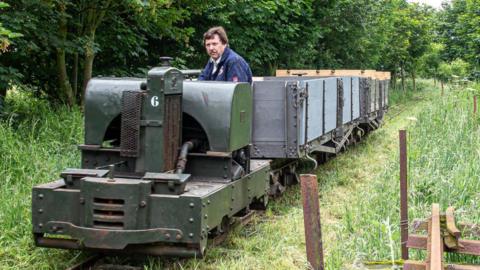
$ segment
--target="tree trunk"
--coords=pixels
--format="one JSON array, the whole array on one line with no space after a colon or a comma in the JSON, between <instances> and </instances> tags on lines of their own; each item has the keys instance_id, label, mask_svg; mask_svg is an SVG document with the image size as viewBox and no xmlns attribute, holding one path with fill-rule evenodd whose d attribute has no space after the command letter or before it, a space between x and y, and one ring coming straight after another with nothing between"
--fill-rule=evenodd
<instances>
[{"instance_id":1,"label":"tree trunk","mask_svg":"<svg viewBox=\"0 0 480 270\"><path fill-rule=\"evenodd\" d=\"M78 73L79 57L78 53L75 53L74 56L74 61L72 71L72 84L73 94L76 98L77 97L78 91Z\"/></svg>"},{"instance_id":2,"label":"tree trunk","mask_svg":"<svg viewBox=\"0 0 480 270\"><path fill-rule=\"evenodd\" d=\"M89 42L88 40L85 50L84 68L83 73L83 84L82 89L81 104L83 108L84 103L84 99L86 94L86 88L90 79L91 79L92 75L93 64L95 55L93 50L94 50L93 46L94 48L93 36Z\"/></svg>"},{"instance_id":3,"label":"tree trunk","mask_svg":"<svg viewBox=\"0 0 480 270\"><path fill-rule=\"evenodd\" d=\"M412 75L413 89L413 91L416 91L416 82L415 78L416 79L415 73L413 70L411 74Z\"/></svg>"},{"instance_id":4,"label":"tree trunk","mask_svg":"<svg viewBox=\"0 0 480 270\"><path fill-rule=\"evenodd\" d=\"M62 44L56 49L56 59L57 69L58 83L60 92L59 94L60 98L70 106L74 105L74 98L70 82L68 77L66 65L66 55L64 45L65 40L66 42L67 30L67 21L65 12L66 8L65 4L61 3L59 5L59 10L62 15L59 22L59 36L62 40Z\"/></svg>"},{"instance_id":5,"label":"tree trunk","mask_svg":"<svg viewBox=\"0 0 480 270\"><path fill-rule=\"evenodd\" d=\"M441 81L441 94L443 97L444 93L444 83L442 79Z\"/></svg>"},{"instance_id":6,"label":"tree trunk","mask_svg":"<svg viewBox=\"0 0 480 270\"><path fill-rule=\"evenodd\" d=\"M403 63L401 66L401 78L402 90L403 92L407 91L405 89L405 77Z\"/></svg>"},{"instance_id":7,"label":"tree trunk","mask_svg":"<svg viewBox=\"0 0 480 270\"><path fill-rule=\"evenodd\" d=\"M396 72L392 72L391 83L390 81L391 87L394 91L395 89L396 91Z\"/></svg>"},{"instance_id":8,"label":"tree trunk","mask_svg":"<svg viewBox=\"0 0 480 270\"><path fill-rule=\"evenodd\" d=\"M0 87L0 98L4 98L5 97L7 92L7 88L6 87L4 88L5 87Z\"/></svg>"},{"instance_id":9,"label":"tree trunk","mask_svg":"<svg viewBox=\"0 0 480 270\"><path fill-rule=\"evenodd\" d=\"M84 99L86 92L86 88L90 79L91 79L92 75L93 64L95 55L94 47L95 43L95 34L96 30L103 20L105 16L106 12L110 6L113 0L106 0L98 4L88 2L93 5L88 7L84 20L85 37L87 38L87 42L85 44L85 55L83 71L83 82L81 100L81 104L83 108L84 103Z\"/></svg>"}]
</instances>

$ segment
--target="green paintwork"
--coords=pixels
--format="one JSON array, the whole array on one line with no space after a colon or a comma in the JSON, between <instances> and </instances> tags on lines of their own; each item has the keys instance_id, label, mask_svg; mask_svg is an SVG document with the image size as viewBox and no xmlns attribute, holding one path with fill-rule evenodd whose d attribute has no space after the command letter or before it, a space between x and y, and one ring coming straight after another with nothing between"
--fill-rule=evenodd
<instances>
[{"instance_id":1,"label":"green paintwork","mask_svg":"<svg viewBox=\"0 0 480 270\"><path fill-rule=\"evenodd\" d=\"M146 80L144 79L137 79L131 78L127 79L113 78L94 78L88 82L85 98L85 138L84 143L87 145L102 145L105 133L109 125L116 117L120 115L121 110L122 94L123 91L140 91L140 84Z\"/></svg>"},{"instance_id":2,"label":"green paintwork","mask_svg":"<svg viewBox=\"0 0 480 270\"><path fill-rule=\"evenodd\" d=\"M146 124L142 124L141 128L140 145L140 150L141 156L137 158L136 171L153 172L160 172L164 171L164 159L163 155L164 151L163 147L164 135L163 124L165 117L165 95L171 95L172 94L181 95L183 87L183 74L177 69L169 67L158 67L148 71L147 82L147 92L143 101L142 114L141 120ZM149 123L159 123L157 124L148 124Z\"/></svg>"},{"instance_id":3,"label":"green paintwork","mask_svg":"<svg viewBox=\"0 0 480 270\"><path fill-rule=\"evenodd\" d=\"M269 162L265 161L259 165L249 174L236 181L226 183L194 181L188 182L185 192L179 195L159 194L154 194L150 192L153 182L148 180L120 179L122 178L85 177L78 179L80 189L67 188L63 179L34 187L32 199L32 213L33 231L37 234L43 233L65 235L78 240L83 248L98 248L112 250L122 250L129 244L145 244L154 243L160 247L171 243L196 245L202 254L206 245L208 232L220 225L224 217L231 217L246 207L251 203L265 197L269 184ZM97 219L95 209L108 209L112 211L124 211L124 217L113 217L115 221L124 223L123 228L108 228L103 225L95 225L93 220ZM124 201L122 205L116 205L120 200ZM57 203L62 201L62 207ZM108 200L113 203L108 205Z\"/></svg>"},{"instance_id":4,"label":"green paintwork","mask_svg":"<svg viewBox=\"0 0 480 270\"><path fill-rule=\"evenodd\" d=\"M193 117L202 127L207 135L211 149L211 151L224 152L231 152L247 145L251 142L251 130L252 108L253 99L250 85L246 83L218 82L186 82L184 84L184 96L183 100L184 108L184 112Z\"/></svg>"},{"instance_id":5,"label":"green paintwork","mask_svg":"<svg viewBox=\"0 0 480 270\"><path fill-rule=\"evenodd\" d=\"M185 186L191 175L189 174L183 174L161 173L146 173L141 179L147 180L151 180L153 183L152 192L159 194L167 194L178 195L184 192Z\"/></svg>"},{"instance_id":6,"label":"green paintwork","mask_svg":"<svg viewBox=\"0 0 480 270\"><path fill-rule=\"evenodd\" d=\"M157 155L162 152L162 146L159 139L163 115L159 108L163 106L162 91L166 94L178 94L179 88L183 86L183 111L197 120L207 135L210 145L210 151L225 152L232 152L249 144L251 135L252 99L251 87L245 83L217 82L193 82L179 80L181 74L175 72L171 69L153 69L149 74L147 95L144 99L142 118L143 122L141 136L141 152L145 154L134 160L127 158L120 158L114 148L106 148L102 146L107 128L121 113L122 91L140 91L140 84L146 80L127 78L129 79L100 78L92 79L88 85L85 103L85 146L81 146L82 152L82 168L93 168L114 162L128 161L124 164L119 166L118 170L143 172L148 171L160 172L161 164ZM159 107L151 108L152 96L159 95ZM177 86L162 90L162 88L172 84L172 78L176 78Z\"/></svg>"}]
</instances>

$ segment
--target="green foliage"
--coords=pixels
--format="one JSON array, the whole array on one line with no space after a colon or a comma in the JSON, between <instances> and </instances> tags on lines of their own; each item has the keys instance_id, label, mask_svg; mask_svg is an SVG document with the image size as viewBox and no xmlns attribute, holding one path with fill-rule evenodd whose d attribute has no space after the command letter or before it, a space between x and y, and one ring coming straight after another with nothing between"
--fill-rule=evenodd
<instances>
[{"instance_id":1,"label":"green foliage","mask_svg":"<svg viewBox=\"0 0 480 270\"><path fill-rule=\"evenodd\" d=\"M441 63L440 64L438 70L438 77L441 81L446 82L450 79L451 79L453 72L452 74L452 69L450 64L443 62Z\"/></svg>"},{"instance_id":2,"label":"green foliage","mask_svg":"<svg viewBox=\"0 0 480 270\"><path fill-rule=\"evenodd\" d=\"M452 75L457 76L463 78L467 76L469 72L470 68L470 64L461 59L455 59L451 64Z\"/></svg>"},{"instance_id":3,"label":"green foliage","mask_svg":"<svg viewBox=\"0 0 480 270\"><path fill-rule=\"evenodd\" d=\"M420 71L422 76L429 77L436 77L438 70L440 64L442 60L441 56L445 48L444 44L432 42L429 46L426 52L419 60Z\"/></svg>"},{"instance_id":4,"label":"green foliage","mask_svg":"<svg viewBox=\"0 0 480 270\"><path fill-rule=\"evenodd\" d=\"M449 4L444 4L444 10L438 13L437 19L438 23L437 31L439 34L438 40L444 44L446 48L443 54L444 60L448 61L452 61L459 58L468 62L471 66L470 73L478 79L480 74L480 47L478 46L480 39L480 0L454 0Z\"/></svg>"},{"instance_id":5,"label":"green foliage","mask_svg":"<svg viewBox=\"0 0 480 270\"><path fill-rule=\"evenodd\" d=\"M395 79L397 71L402 77L407 72L414 76L419 68L421 62L419 60L428 50L432 41L432 17L434 13L433 9L424 5L412 4L408 4L404 1L398 0L387 3L385 8L391 10L383 20L385 32L388 38L383 49L382 58L381 62L392 72Z\"/></svg>"},{"instance_id":6,"label":"green foliage","mask_svg":"<svg viewBox=\"0 0 480 270\"><path fill-rule=\"evenodd\" d=\"M426 50L430 37L430 10L421 5L409 4L404 0L358 1L351 0L323 1L304 0L300 1L247 0L243 1L224 0L212 2L199 0L177 1L158 0L152 1L124 0L120 1L24 0L4 0L12 6L7 12L0 14L0 18L11 31L22 33L24 37L13 41L11 50L3 55L0 63L10 70L1 70L2 74L22 73L17 76L2 76L0 84L5 85L11 80L32 85L51 99L71 103L72 98L81 97L81 84L92 75L120 76L143 75L145 68L157 65L160 56L170 55L179 59L175 62L186 68L202 68L207 58L201 41L203 32L213 25L222 25L227 29L231 46L250 62L255 75L270 75L278 68L339 68L397 70L400 65L406 68L416 66L415 62Z\"/></svg>"},{"instance_id":7,"label":"green foliage","mask_svg":"<svg viewBox=\"0 0 480 270\"><path fill-rule=\"evenodd\" d=\"M10 44L10 39L19 37L23 36L21 34L13 32L3 26L2 22L0 20L0 53L5 52L8 48ZM0 1L0 10L9 7L7 3Z\"/></svg>"},{"instance_id":8,"label":"green foliage","mask_svg":"<svg viewBox=\"0 0 480 270\"><path fill-rule=\"evenodd\" d=\"M461 59L457 59L449 63L442 62L439 66L438 70L438 74L439 78L441 81L446 82L454 78L464 79L469 73L470 69L470 65L466 62Z\"/></svg>"}]
</instances>

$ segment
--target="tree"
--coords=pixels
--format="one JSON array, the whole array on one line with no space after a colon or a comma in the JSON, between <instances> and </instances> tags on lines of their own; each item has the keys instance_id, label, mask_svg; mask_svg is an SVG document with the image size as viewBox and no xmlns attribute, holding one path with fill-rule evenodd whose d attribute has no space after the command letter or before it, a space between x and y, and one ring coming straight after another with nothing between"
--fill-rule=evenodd
<instances>
[{"instance_id":1,"label":"tree","mask_svg":"<svg viewBox=\"0 0 480 270\"><path fill-rule=\"evenodd\" d=\"M131 49L134 40L138 41L151 39L156 41L160 38L172 38L179 42L188 40L188 36L192 34L191 27L184 27L180 25L193 9L204 6L200 0L185 1L174 5L171 1L165 0L146 1L130 0L113 1L87 0L76 1L68 0L9 0L13 8L11 12L0 15L3 21L7 22L12 29L21 31L25 38L17 41L12 44L15 48L1 59L2 63L18 70L24 70L24 74L28 75L21 81L28 84L39 86L39 91L46 93L51 97L70 105L74 104L76 99L83 101L83 91L77 93L77 80L83 80L83 90L94 73L94 58L105 48L109 48L113 44L124 52L123 43L119 41L118 35L108 35L131 27L139 31L123 31L120 39L129 41L126 45L127 49ZM137 46L133 53L146 50ZM113 29L112 26L125 25L119 29ZM107 35L110 39L106 39L102 37ZM111 23L105 25L106 20ZM48 24L52 27L43 27ZM78 71L83 68L83 72Z\"/></svg>"},{"instance_id":2,"label":"tree","mask_svg":"<svg viewBox=\"0 0 480 270\"><path fill-rule=\"evenodd\" d=\"M445 46L444 54L443 56L446 61L453 61L458 58L463 59L469 63L471 67L471 72L478 75L475 71L480 70L480 46L478 46L480 39L480 0L454 0L449 3L444 3L444 10L439 13L437 30L439 34L439 39Z\"/></svg>"},{"instance_id":3,"label":"tree","mask_svg":"<svg viewBox=\"0 0 480 270\"><path fill-rule=\"evenodd\" d=\"M0 54L6 51L8 48L10 44L10 40L14 38L21 37L21 34L13 32L10 30L4 27L1 21L0 22ZM0 10L9 7L7 3L0 1Z\"/></svg>"},{"instance_id":4,"label":"tree","mask_svg":"<svg viewBox=\"0 0 480 270\"><path fill-rule=\"evenodd\" d=\"M426 77L433 77L435 81L438 77L438 70L439 66L442 61L441 55L442 55L445 48L443 44L432 42L429 46L426 52L419 60L421 68L422 75Z\"/></svg>"},{"instance_id":5,"label":"tree","mask_svg":"<svg viewBox=\"0 0 480 270\"><path fill-rule=\"evenodd\" d=\"M8 85L9 82L18 78L21 75L14 69L7 67L0 66L0 74L4 79L0 81L0 108L1 110L3 97L5 97ZM21 34L13 32L3 26L2 22L0 20L0 56L8 50L11 43L11 40L22 36ZM7 3L0 1L0 10L10 7Z\"/></svg>"}]
</instances>

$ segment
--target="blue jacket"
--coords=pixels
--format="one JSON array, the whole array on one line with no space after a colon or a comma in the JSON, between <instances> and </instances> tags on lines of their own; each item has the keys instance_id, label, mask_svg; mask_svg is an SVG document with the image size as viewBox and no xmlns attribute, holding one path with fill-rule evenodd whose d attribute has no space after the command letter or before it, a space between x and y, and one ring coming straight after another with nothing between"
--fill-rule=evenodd
<instances>
[{"instance_id":1,"label":"blue jacket","mask_svg":"<svg viewBox=\"0 0 480 270\"><path fill-rule=\"evenodd\" d=\"M252 73L250 68L247 62L238 54L228 47L226 47L223 53L220 61L217 68L216 72L212 74L212 72L214 65L212 61L209 61L199 76L198 80L226 81L245 82L252 83Z\"/></svg>"}]
</instances>

